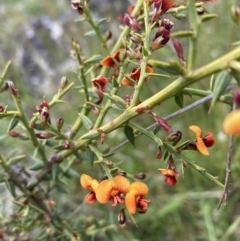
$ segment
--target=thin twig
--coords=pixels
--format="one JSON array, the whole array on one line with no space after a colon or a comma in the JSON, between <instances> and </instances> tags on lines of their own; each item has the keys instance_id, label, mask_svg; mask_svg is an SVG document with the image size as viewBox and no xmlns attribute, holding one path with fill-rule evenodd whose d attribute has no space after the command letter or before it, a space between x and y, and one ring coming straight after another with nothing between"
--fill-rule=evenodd
<instances>
[{"instance_id":1,"label":"thin twig","mask_svg":"<svg viewBox=\"0 0 240 241\"><path fill-rule=\"evenodd\" d=\"M189 110L194 108L199 105L208 101L211 100L213 95L211 94L199 100L194 102L191 104L173 113L164 118L165 120L169 120L183 113L184 113ZM130 141L126 140L125 141L121 143L114 148L109 151L110 152L105 155L107 155L111 154L115 152L119 149L125 145ZM151 125L146 128L148 130L150 130L160 125L156 121L155 123ZM135 135L135 138L137 138L143 134L141 133L137 134L139 135Z\"/></svg>"},{"instance_id":2,"label":"thin twig","mask_svg":"<svg viewBox=\"0 0 240 241\"><path fill-rule=\"evenodd\" d=\"M226 170L226 174L224 188L222 196L217 207L217 211L218 210L220 209L223 202L224 202L225 206L226 205L228 197L229 191L230 174L231 170L232 157L233 151L233 139L234 139L233 135L230 135L229 140L228 153L227 157ZM232 111L235 110L236 110L236 103L233 103Z\"/></svg>"}]
</instances>

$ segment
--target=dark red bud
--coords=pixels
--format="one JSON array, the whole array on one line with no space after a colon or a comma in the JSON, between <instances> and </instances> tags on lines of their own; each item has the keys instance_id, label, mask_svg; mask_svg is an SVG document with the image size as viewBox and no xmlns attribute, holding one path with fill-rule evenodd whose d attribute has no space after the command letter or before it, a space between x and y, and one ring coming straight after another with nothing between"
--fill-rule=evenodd
<instances>
[{"instance_id":1,"label":"dark red bud","mask_svg":"<svg viewBox=\"0 0 240 241\"><path fill-rule=\"evenodd\" d=\"M140 26L136 18L128 14L125 14L124 17L124 21L126 25L136 31L139 31L140 30Z\"/></svg>"},{"instance_id":2,"label":"dark red bud","mask_svg":"<svg viewBox=\"0 0 240 241\"><path fill-rule=\"evenodd\" d=\"M116 173L116 175L123 176L125 177L127 174L127 173L123 171L120 171Z\"/></svg>"},{"instance_id":3,"label":"dark red bud","mask_svg":"<svg viewBox=\"0 0 240 241\"><path fill-rule=\"evenodd\" d=\"M70 143L68 143L70 142L65 140L63 143L63 145L65 148L66 149L70 149L71 147Z\"/></svg>"},{"instance_id":4,"label":"dark red bud","mask_svg":"<svg viewBox=\"0 0 240 241\"><path fill-rule=\"evenodd\" d=\"M162 152L161 147L159 147L157 152L156 155L156 159L161 159L162 157Z\"/></svg>"},{"instance_id":5,"label":"dark red bud","mask_svg":"<svg viewBox=\"0 0 240 241\"><path fill-rule=\"evenodd\" d=\"M1 114L4 110L4 106L0 105L0 112Z\"/></svg>"},{"instance_id":6,"label":"dark red bud","mask_svg":"<svg viewBox=\"0 0 240 241\"><path fill-rule=\"evenodd\" d=\"M133 176L136 178L142 180L146 178L146 174L144 173L138 173Z\"/></svg>"},{"instance_id":7,"label":"dark red bud","mask_svg":"<svg viewBox=\"0 0 240 241\"><path fill-rule=\"evenodd\" d=\"M47 101L43 101L44 102L41 102L40 107L42 110L45 106L48 110L49 109L49 105Z\"/></svg>"},{"instance_id":8,"label":"dark red bud","mask_svg":"<svg viewBox=\"0 0 240 241\"><path fill-rule=\"evenodd\" d=\"M233 96L234 102L238 105L240 105L240 88L238 88L233 91Z\"/></svg>"},{"instance_id":9,"label":"dark red bud","mask_svg":"<svg viewBox=\"0 0 240 241\"><path fill-rule=\"evenodd\" d=\"M57 124L57 130L60 132L64 124L64 120L61 116L59 119L58 117Z\"/></svg>"},{"instance_id":10,"label":"dark red bud","mask_svg":"<svg viewBox=\"0 0 240 241\"><path fill-rule=\"evenodd\" d=\"M24 205L28 205L28 199L26 199L21 203Z\"/></svg>"},{"instance_id":11,"label":"dark red bud","mask_svg":"<svg viewBox=\"0 0 240 241\"><path fill-rule=\"evenodd\" d=\"M122 208L118 215L118 221L120 225L121 225L125 224L126 220L125 210Z\"/></svg>"}]
</instances>

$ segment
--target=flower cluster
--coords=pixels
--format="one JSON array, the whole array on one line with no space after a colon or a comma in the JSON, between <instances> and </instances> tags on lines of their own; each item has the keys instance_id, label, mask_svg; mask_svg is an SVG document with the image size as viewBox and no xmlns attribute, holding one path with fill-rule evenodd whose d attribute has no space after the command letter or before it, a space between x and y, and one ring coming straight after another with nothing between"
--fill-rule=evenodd
<instances>
[{"instance_id":1,"label":"flower cluster","mask_svg":"<svg viewBox=\"0 0 240 241\"><path fill-rule=\"evenodd\" d=\"M149 199L144 199L144 197L148 192L148 188L146 184L142 182L138 181L134 182L130 184L129 180L124 177L125 176L118 175L111 179L107 179L100 182L100 183L95 179L83 173L80 178L80 182L83 188L90 190L90 192L86 195L84 199L86 202L91 204L97 201L100 203L105 204L111 201L113 206L124 203L127 209L130 214L134 214L137 212L143 213L147 210Z\"/></svg>"}]
</instances>

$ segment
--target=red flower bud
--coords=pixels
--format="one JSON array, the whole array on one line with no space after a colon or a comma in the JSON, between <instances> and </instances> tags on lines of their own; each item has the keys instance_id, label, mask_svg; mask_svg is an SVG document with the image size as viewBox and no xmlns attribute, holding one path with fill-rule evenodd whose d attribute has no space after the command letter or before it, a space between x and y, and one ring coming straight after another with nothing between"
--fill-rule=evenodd
<instances>
[{"instance_id":1,"label":"red flower bud","mask_svg":"<svg viewBox=\"0 0 240 241\"><path fill-rule=\"evenodd\" d=\"M118 215L118 221L120 225L123 225L126 221L126 219L125 210L122 208Z\"/></svg>"}]
</instances>

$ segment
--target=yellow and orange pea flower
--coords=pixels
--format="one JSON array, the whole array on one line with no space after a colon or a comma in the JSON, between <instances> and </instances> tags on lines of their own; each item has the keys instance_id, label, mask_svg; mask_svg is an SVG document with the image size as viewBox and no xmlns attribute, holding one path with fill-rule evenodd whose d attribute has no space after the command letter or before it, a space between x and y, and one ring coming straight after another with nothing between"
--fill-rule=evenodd
<instances>
[{"instance_id":1,"label":"yellow and orange pea flower","mask_svg":"<svg viewBox=\"0 0 240 241\"><path fill-rule=\"evenodd\" d=\"M237 110L230 112L226 117L223 122L223 130L226 134L231 135L236 135L240 134L240 110Z\"/></svg>"},{"instance_id":2,"label":"yellow and orange pea flower","mask_svg":"<svg viewBox=\"0 0 240 241\"><path fill-rule=\"evenodd\" d=\"M139 68L133 68L132 72L128 76L136 82L138 82L140 77L141 71L142 70L138 67ZM133 84L128 81L126 77L124 77L121 82L122 85L133 86ZM153 69L151 65L149 64L147 64L146 71L146 73L153 73ZM150 76L148 76L147 78L146 76L145 82L147 82L150 78Z\"/></svg>"},{"instance_id":3,"label":"yellow and orange pea flower","mask_svg":"<svg viewBox=\"0 0 240 241\"><path fill-rule=\"evenodd\" d=\"M215 141L215 139L213 133L210 132L208 133L203 137L202 136L202 130L197 126L193 125L188 128L195 133L196 137L196 141L195 143L198 150L200 152L205 155L209 155L209 151L208 151L207 147L210 147L214 145Z\"/></svg>"},{"instance_id":4,"label":"yellow and orange pea flower","mask_svg":"<svg viewBox=\"0 0 240 241\"><path fill-rule=\"evenodd\" d=\"M108 179L103 181L99 184L97 189L96 192L96 198L98 202L104 204L108 202L108 201L112 201L112 206L116 206L119 203L124 203L124 199L125 195L128 191L130 184L130 182L125 177L121 176L115 176L114 178L110 180Z\"/></svg>"},{"instance_id":5,"label":"yellow and orange pea flower","mask_svg":"<svg viewBox=\"0 0 240 241\"><path fill-rule=\"evenodd\" d=\"M120 57L121 51L124 49L120 49L114 53L110 55L109 55L103 59L100 63L100 65L110 67L114 67L116 66L116 62L120 62Z\"/></svg>"},{"instance_id":6,"label":"yellow and orange pea flower","mask_svg":"<svg viewBox=\"0 0 240 241\"><path fill-rule=\"evenodd\" d=\"M165 176L165 183L171 186L177 185L176 184L177 182L176 177L180 175L176 170L170 169L158 169L159 172L164 176Z\"/></svg>"},{"instance_id":7,"label":"yellow and orange pea flower","mask_svg":"<svg viewBox=\"0 0 240 241\"><path fill-rule=\"evenodd\" d=\"M142 182L137 181L135 182L134 182L130 185L129 190L125 197L125 204L127 209L130 214L135 214L136 212L145 213L147 209L148 205L149 199L145 199L143 198L148 192L148 188L146 184Z\"/></svg>"},{"instance_id":8,"label":"yellow and orange pea flower","mask_svg":"<svg viewBox=\"0 0 240 241\"><path fill-rule=\"evenodd\" d=\"M87 203L91 204L95 202L96 202L96 192L99 185L98 181L97 180L92 178L92 177L85 174L82 174L80 178L80 182L83 188L86 189L90 190L90 192L86 195L84 199Z\"/></svg>"}]
</instances>

